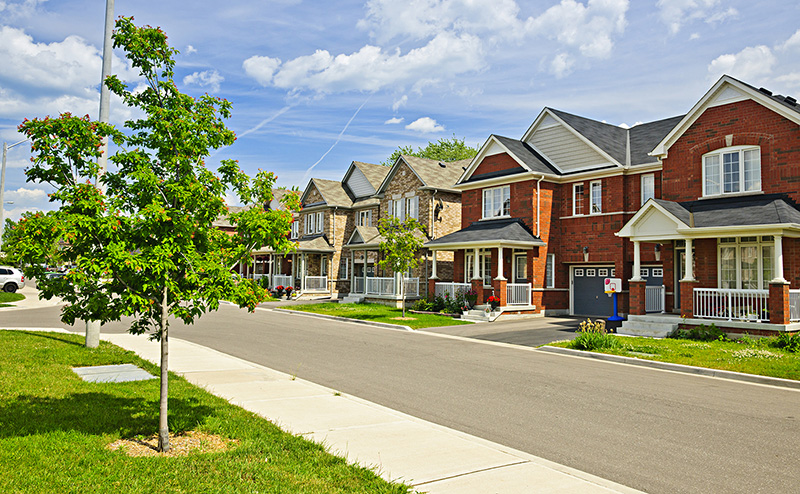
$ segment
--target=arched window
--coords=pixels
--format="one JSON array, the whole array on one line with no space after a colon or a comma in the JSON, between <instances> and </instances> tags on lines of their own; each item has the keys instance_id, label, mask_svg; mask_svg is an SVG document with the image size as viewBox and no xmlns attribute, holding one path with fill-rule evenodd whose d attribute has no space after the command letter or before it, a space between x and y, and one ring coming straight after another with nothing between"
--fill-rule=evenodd
<instances>
[{"instance_id":1,"label":"arched window","mask_svg":"<svg viewBox=\"0 0 800 494\"><path fill-rule=\"evenodd\" d=\"M703 196L710 196L757 191L761 191L761 175L760 148L751 146L740 146L724 148L705 154L702 158L703 168Z\"/></svg>"}]
</instances>

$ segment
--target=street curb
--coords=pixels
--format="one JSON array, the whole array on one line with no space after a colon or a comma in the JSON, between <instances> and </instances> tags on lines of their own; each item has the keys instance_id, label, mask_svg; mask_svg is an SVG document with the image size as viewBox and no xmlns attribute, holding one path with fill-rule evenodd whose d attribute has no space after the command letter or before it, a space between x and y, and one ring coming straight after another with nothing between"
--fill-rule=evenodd
<instances>
[{"instance_id":1,"label":"street curb","mask_svg":"<svg viewBox=\"0 0 800 494\"><path fill-rule=\"evenodd\" d=\"M355 323L365 325L383 328L408 331L415 331L408 326L386 323L354 319L338 316L329 315L310 312L279 308L275 308L270 310L272 310L290 313L293 314L306 315L321 318Z\"/></svg>"},{"instance_id":2,"label":"street curb","mask_svg":"<svg viewBox=\"0 0 800 494\"><path fill-rule=\"evenodd\" d=\"M536 350L557 354L587 358L652 368L671 371L739 381L776 386L800 390L800 381L721 370L678 364L614 355L578 350L549 346L542 346Z\"/></svg>"}]
</instances>

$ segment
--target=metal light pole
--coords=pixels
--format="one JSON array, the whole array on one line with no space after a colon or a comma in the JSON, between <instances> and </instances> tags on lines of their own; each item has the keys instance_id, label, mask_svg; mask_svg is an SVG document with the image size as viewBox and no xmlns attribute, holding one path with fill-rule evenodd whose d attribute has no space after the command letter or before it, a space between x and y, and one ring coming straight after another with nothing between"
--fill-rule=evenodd
<instances>
[{"instance_id":1,"label":"metal light pole","mask_svg":"<svg viewBox=\"0 0 800 494\"><path fill-rule=\"evenodd\" d=\"M29 139L25 139L9 145L5 142L3 143L2 158L2 164L0 170L0 252L2 252L2 238L4 230L4 204L5 206L4 198L5 180L7 156L8 149L12 148L27 141Z\"/></svg>"},{"instance_id":2,"label":"metal light pole","mask_svg":"<svg viewBox=\"0 0 800 494\"><path fill-rule=\"evenodd\" d=\"M114 0L106 0L106 6L101 81L101 89L99 113L99 122L109 123L109 115L110 93L105 83L106 78L111 74L112 43L111 39L113 30ZM94 320L86 320L85 344L86 348L95 348L99 346L101 322ZM102 139L101 155L98 159L99 169L96 184L103 194L106 192L106 187L101 180L107 169L108 143L108 136Z\"/></svg>"}]
</instances>

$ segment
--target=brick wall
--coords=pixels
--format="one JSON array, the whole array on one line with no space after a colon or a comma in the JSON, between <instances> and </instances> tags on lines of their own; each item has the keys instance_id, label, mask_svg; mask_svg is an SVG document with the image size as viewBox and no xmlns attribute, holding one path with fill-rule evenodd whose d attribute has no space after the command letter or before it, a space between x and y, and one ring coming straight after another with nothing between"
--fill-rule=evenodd
<instances>
[{"instance_id":1,"label":"brick wall","mask_svg":"<svg viewBox=\"0 0 800 494\"><path fill-rule=\"evenodd\" d=\"M473 173L473 175L480 175L482 174L518 168L521 166L514 159L506 153L498 154L487 156L482 160L480 164Z\"/></svg>"}]
</instances>

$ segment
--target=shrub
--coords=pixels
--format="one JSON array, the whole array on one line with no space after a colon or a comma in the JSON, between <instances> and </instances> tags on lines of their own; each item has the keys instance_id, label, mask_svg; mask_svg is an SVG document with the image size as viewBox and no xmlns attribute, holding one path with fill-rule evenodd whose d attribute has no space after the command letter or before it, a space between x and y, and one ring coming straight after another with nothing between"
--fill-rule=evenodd
<instances>
[{"instance_id":1,"label":"shrub","mask_svg":"<svg viewBox=\"0 0 800 494\"><path fill-rule=\"evenodd\" d=\"M709 326L702 324L687 330L680 330L676 331L672 338L681 339L686 339L700 341L712 341L716 340L721 341L725 341L728 339L726 333L717 327L713 323Z\"/></svg>"},{"instance_id":2,"label":"shrub","mask_svg":"<svg viewBox=\"0 0 800 494\"><path fill-rule=\"evenodd\" d=\"M776 348L783 349L789 352L796 353L800 352L800 333L789 334L787 333L780 333L775 339L774 345Z\"/></svg>"},{"instance_id":3,"label":"shrub","mask_svg":"<svg viewBox=\"0 0 800 494\"><path fill-rule=\"evenodd\" d=\"M605 321L601 320L592 321L588 319L579 325L578 336L570 343L569 347L575 349L591 351L603 349L618 348L620 344L616 337L606 332Z\"/></svg>"},{"instance_id":4,"label":"shrub","mask_svg":"<svg viewBox=\"0 0 800 494\"><path fill-rule=\"evenodd\" d=\"M263 277L262 277L258 280L258 284L263 288L265 289L269 289L269 278L265 276Z\"/></svg>"},{"instance_id":5,"label":"shrub","mask_svg":"<svg viewBox=\"0 0 800 494\"><path fill-rule=\"evenodd\" d=\"M435 312L439 312L443 310L445 307L445 298L440 295L436 295L438 296L435 296L432 303L431 310Z\"/></svg>"},{"instance_id":6,"label":"shrub","mask_svg":"<svg viewBox=\"0 0 800 494\"><path fill-rule=\"evenodd\" d=\"M420 299L415 302L412 306L412 310L419 311L431 311L433 308L433 303L425 299Z\"/></svg>"}]
</instances>

